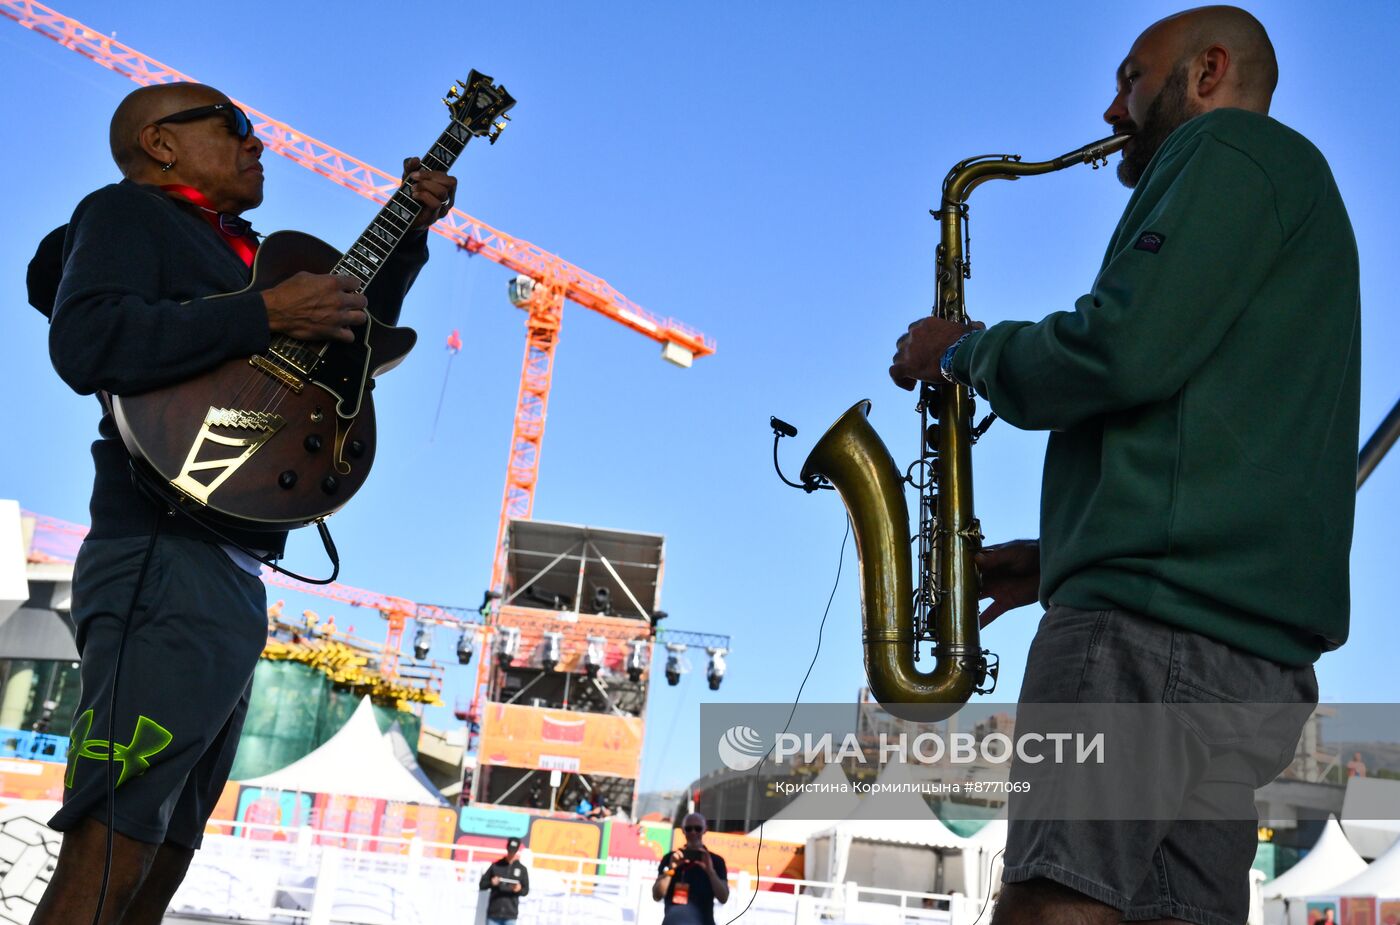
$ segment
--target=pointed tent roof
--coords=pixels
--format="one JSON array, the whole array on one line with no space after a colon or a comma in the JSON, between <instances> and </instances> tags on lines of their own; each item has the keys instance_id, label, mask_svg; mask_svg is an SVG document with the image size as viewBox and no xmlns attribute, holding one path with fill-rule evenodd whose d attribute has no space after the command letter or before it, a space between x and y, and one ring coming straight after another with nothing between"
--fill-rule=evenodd
<instances>
[{"instance_id":1,"label":"pointed tent roof","mask_svg":"<svg viewBox=\"0 0 1400 925\"><path fill-rule=\"evenodd\" d=\"M409 771L417 781L427 789L433 792L439 792L429 777L417 761L415 751L406 739L401 724L395 720L383 734L384 738L390 743L395 757L404 768ZM460 789L460 780L456 784Z\"/></svg>"},{"instance_id":2,"label":"pointed tent roof","mask_svg":"<svg viewBox=\"0 0 1400 925\"><path fill-rule=\"evenodd\" d=\"M1362 857L1375 859L1386 853L1400 838L1400 824L1395 811L1400 804L1400 781L1378 778L1349 777L1347 781L1342 808L1341 825L1350 843Z\"/></svg>"},{"instance_id":3,"label":"pointed tent roof","mask_svg":"<svg viewBox=\"0 0 1400 925\"><path fill-rule=\"evenodd\" d=\"M1400 898L1400 841L1354 877L1327 887L1311 890L1312 895L1391 898Z\"/></svg>"},{"instance_id":4,"label":"pointed tent roof","mask_svg":"<svg viewBox=\"0 0 1400 925\"><path fill-rule=\"evenodd\" d=\"M388 737L381 733L375 720L369 697L364 697L346 724L317 749L278 771L238 782L245 785L300 792L318 792L398 801L441 805L444 801L439 792L423 783L400 762Z\"/></svg>"},{"instance_id":5,"label":"pointed tent roof","mask_svg":"<svg viewBox=\"0 0 1400 925\"><path fill-rule=\"evenodd\" d=\"M1335 817L1330 815L1321 834L1308 854L1290 869L1264 886L1261 894L1264 899L1291 897L1326 891L1356 876L1366 869L1367 864L1350 844Z\"/></svg>"},{"instance_id":6,"label":"pointed tent roof","mask_svg":"<svg viewBox=\"0 0 1400 925\"><path fill-rule=\"evenodd\" d=\"M762 826L762 837L766 840L804 843L809 835L830 828L855 810L861 798L850 788L849 781L839 763L828 763L819 772L811 787L768 819ZM756 827L749 835L757 835L760 829Z\"/></svg>"}]
</instances>

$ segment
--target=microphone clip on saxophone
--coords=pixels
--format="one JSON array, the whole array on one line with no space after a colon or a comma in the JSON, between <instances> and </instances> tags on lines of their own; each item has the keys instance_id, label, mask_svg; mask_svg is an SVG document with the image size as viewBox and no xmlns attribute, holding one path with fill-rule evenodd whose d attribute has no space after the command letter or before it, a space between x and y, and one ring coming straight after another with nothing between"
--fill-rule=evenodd
<instances>
[{"instance_id":1,"label":"microphone clip on saxophone","mask_svg":"<svg viewBox=\"0 0 1400 925\"><path fill-rule=\"evenodd\" d=\"M788 486L800 489L807 493L825 489L834 489L833 485L822 476L804 474L801 482L795 482L785 476L781 469L778 459L778 443L784 437L796 437L798 432L796 427L774 416L770 416L770 423L774 436L774 445L773 456L775 469L781 481Z\"/></svg>"}]
</instances>

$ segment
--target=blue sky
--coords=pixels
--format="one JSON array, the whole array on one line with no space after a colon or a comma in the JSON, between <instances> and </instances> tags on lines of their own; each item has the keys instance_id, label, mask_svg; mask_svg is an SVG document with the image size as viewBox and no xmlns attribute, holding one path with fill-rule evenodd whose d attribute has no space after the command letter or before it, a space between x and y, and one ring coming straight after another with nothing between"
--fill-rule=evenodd
<instances>
[{"instance_id":1,"label":"blue sky","mask_svg":"<svg viewBox=\"0 0 1400 925\"><path fill-rule=\"evenodd\" d=\"M845 525L838 500L784 489L771 471L771 413L802 429L784 448L784 465L796 469L812 439L857 398L874 400L873 418L898 460L913 458L917 427L911 399L885 377L894 339L931 304L937 185L954 161L990 151L1049 158L1103 135L1115 68L1140 30L1178 5L1010 2L988 11L955 3L528 3L436 16L410 7L350 2L328 9L259 2L182 5L178 22L167 7L65 0L62 11L384 170L425 149L443 125L442 91L473 66L503 81L520 102L499 145L472 145L458 164L460 208L598 274L654 313L673 316L717 339L720 352L684 371L660 361L658 345L574 304L565 309L534 516L667 535L664 604L674 627L732 635L730 674L719 693L705 689L702 654L680 687L652 689L643 787L681 785L696 775L699 703L790 700L807 668ZM432 239L433 256L403 312L421 344L376 390L382 444L374 478L332 523L350 584L420 600L475 605L488 579L523 346L523 315L505 299L509 271ZM85 523L97 402L69 393L50 370L44 321L24 303L22 279L33 246L86 193L117 177L105 149L109 113L134 85L47 40L0 20L0 112L7 205L0 233L0 298L8 317L0 347L7 451L0 459L0 494L36 511ZM1363 438L1400 396L1394 217L1400 207L1391 160L1400 143L1393 51L1400 39L1400 4L1377 2L1259 2L1249 6L1272 33L1283 72L1272 115L1309 136L1328 157L1351 212L1363 263ZM989 323L1065 309L1088 288L1127 194L1110 172L1078 169L1015 183L986 185L973 196L970 314ZM1354 549L1352 641L1317 666L1324 700L1393 700L1400 460L1390 458L1360 493ZM975 452L977 509L990 542L1035 535L1044 436L997 425ZM295 227L345 247L376 211L372 204L283 159L267 155L266 205L248 216L262 232ZM850 702L863 682L854 558L850 552L806 701ZM1002 658L1001 698L1014 699L1038 613L1029 608L1003 617L983 638ZM454 327L462 336L435 438L431 425L448 358L441 344ZM368 634L382 632L374 616L305 601ZM292 543L292 564L316 570L320 548L311 533ZM435 656L451 664L453 639L439 632ZM449 705L468 679L449 668Z\"/></svg>"}]
</instances>

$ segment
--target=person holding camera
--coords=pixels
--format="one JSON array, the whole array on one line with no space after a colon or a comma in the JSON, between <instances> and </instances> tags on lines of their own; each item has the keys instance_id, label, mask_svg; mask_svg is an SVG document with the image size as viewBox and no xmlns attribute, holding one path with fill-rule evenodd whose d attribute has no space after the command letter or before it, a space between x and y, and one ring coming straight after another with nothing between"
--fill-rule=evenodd
<instances>
[{"instance_id":1,"label":"person holding camera","mask_svg":"<svg viewBox=\"0 0 1400 925\"><path fill-rule=\"evenodd\" d=\"M480 890L491 890L487 910L487 925L514 925L518 915L518 900L529 893L529 880L527 867L518 859L518 852L521 842L519 838L512 837L507 840L506 855L488 866L482 876L479 885Z\"/></svg>"},{"instance_id":2,"label":"person holding camera","mask_svg":"<svg viewBox=\"0 0 1400 925\"><path fill-rule=\"evenodd\" d=\"M692 923L696 925L715 925L713 902L727 903L730 893L727 878L727 867L722 856L709 852L702 843L707 824L705 817L699 813L691 813L683 819L682 828L685 838L685 847L674 850L661 859L652 892L654 900L665 902L665 925Z\"/></svg>"}]
</instances>

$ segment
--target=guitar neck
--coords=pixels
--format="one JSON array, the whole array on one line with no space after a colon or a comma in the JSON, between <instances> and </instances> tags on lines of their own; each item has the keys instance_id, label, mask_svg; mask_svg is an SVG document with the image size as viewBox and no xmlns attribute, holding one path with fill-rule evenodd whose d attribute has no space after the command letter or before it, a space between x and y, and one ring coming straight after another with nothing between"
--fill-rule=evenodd
<instances>
[{"instance_id":1,"label":"guitar neck","mask_svg":"<svg viewBox=\"0 0 1400 925\"><path fill-rule=\"evenodd\" d=\"M333 273L352 277L360 281L359 292L368 287L403 238L422 209L421 204L412 198L413 185L405 180L392 195L360 236L345 252L333 269ZM425 168L443 172L448 172L471 138L471 132L453 119L421 160Z\"/></svg>"}]
</instances>

